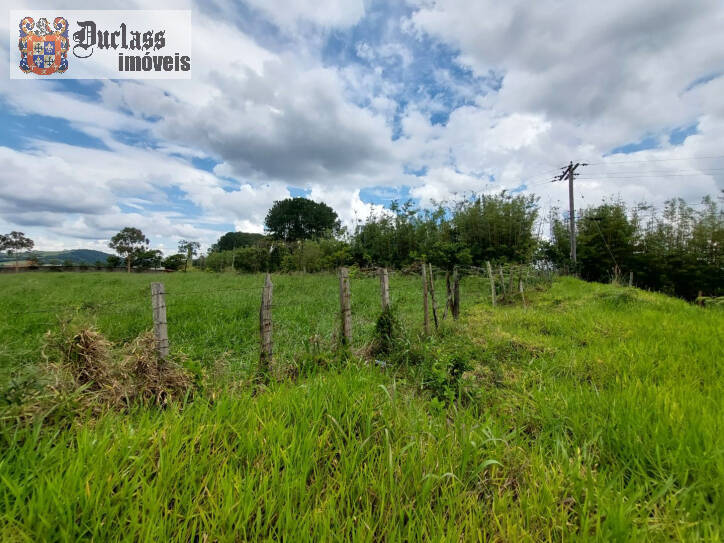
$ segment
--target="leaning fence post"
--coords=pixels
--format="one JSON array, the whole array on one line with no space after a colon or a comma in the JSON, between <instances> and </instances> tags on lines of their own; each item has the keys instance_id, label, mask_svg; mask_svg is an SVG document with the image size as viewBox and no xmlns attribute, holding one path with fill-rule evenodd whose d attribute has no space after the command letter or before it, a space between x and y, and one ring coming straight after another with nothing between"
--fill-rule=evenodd
<instances>
[{"instance_id":1,"label":"leaning fence post","mask_svg":"<svg viewBox=\"0 0 724 543\"><path fill-rule=\"evenodd\" d=\"M491 288L491 296L492 306L495 307L496 303L496 299L495 282L493 273L490 261L486 262Z\"/></svg>"},{"instance_id":2,"label":"leaning fence post","mask_svg":"<svg viewBox=\"0 0 724 543\"><path fill-rule=\"evenodd\" d=\"M424 324L424 330L425 334L429 334L429 322L428 299L428 288L426 268L426 265L423 261L422 266L421 274L422 282L423 306Z\"/></svg>"},{"instance_id":3,"label":"leaning fence post","mask_svg":"<svg viewBox=\"0 0 724 543\"><path fill-rule=\"evenodd\" d=\"M351 343L352 330L351 315L351 300L349 278L348 269L343 266L340 270L339 278L340 282L340 298L342 342L343 345L350 345Z\"/></svg>"},{"instance_id":4,"label":"leaning fence post","mask_svg":"<svg viewBox=\"0 0 724 543\"><path fill-rule=\"evenodd\" d=\"M388 310L390 305L389 288L389 276L387 268L380 268L379 271L380 280L381 296L381 302L383 311Z\"/></svg>"},{"instance_id":5,"label":"leaning fence post","mask_svg":"<svg viewBox=\"0 0 724 543\"><path fill-rule=\"evenodd\" d=\"M262 297L260 309L260 339L261 343L260 364L262 372L267 373L270 369L273 353L272 328L272 309L273 287L270 274L267 272L264 286L262 292Z\"/></svg>"},{"instance_id":6,"label":"leaning fence post","mask_svg":"<svg viewBox=\"0 0 724 543\"><path fill-rule=\"evenodd\" d=\"M452 311L453 319L457 320L459 316L460 306L459 274L456 266L453 271L453 296Z\"/></svg>"},{"instance_id":7,"label":"leaning fence post","mask_svg":"<svg viewBox=\"0 0 724 543\"><path fill-rule=\"evenodd\" d=\"M169 346L165 297L165 292L163 283L155 282L151 284L151 292L154 327L154 332L156 347L159 357L163 359L167 358L169 354Z\"/></svg>"}]
</instances>

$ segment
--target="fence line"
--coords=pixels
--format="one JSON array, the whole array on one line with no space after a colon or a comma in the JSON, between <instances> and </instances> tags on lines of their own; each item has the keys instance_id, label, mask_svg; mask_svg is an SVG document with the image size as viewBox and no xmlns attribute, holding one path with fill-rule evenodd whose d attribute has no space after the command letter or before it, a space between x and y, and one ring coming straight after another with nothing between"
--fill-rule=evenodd
<instances>
[{"instance_id":1,"label":"fence line","mask_svg":"<svg viewBox=\"0 0 724 543\"><path fill-rule=\"evenodd\" d=\"M430 308L436 331L450 312L454 320L458 318L461 304L461 279L468 276L490 281L490 300L493 307L503 301L519 300L526 305L525 286L530 279L534 283L543 279L549 280L552 276L544 270L536 270L526 266L507 266L498 268L499 280L488 262L485 269L473 266L458 266L451 270L435 267L428 263L418 266L418 273L422 281L422 300L410 293L395 293L395 289L390 287L390 276L407 276L411 274L392 273L385 268L376 268L374 274L380 281L380 307L383 312L393 305L416 301L423 304L422 326L426 334L430 333ZM261 293L261 303L259 315L259 359L261 367L268 369L273 357L273 325L272 310L280 308L309 307L311 303L325 311L332 310L332 302L321 303L285 301L274 303L272 299L272 289L283 292L289 289L299 291L298 285L272 285L270 274L266 274L263 286L222 288L187 291L166 291L163 283L156 282L151 285L151 311L156 348L161 359L168 357L170 352L169 327L173 328L174 315L181 308L172 303L171 322L167 317L167 296L176 301L198 294L208 295L244 291ZM355 279L347 268L339 268L339 332L336 336L341 345L351 345L353 332L353 314L356 307L351 296ZM129 307L140 310L139 302L148 303L148 297L137 297L134 293L131 297L107 302L87 302L74 305L69 310L94 312L101 309L113 308L120 311L104 311L102 315L106 315L127 312ZM441 317L438 312L436 281L444 280L445 304ZM476 288L477 283L467 283L469 290L468 296L483 296L484 287ZM10 316L45 313L50 315L49 308L4 314ZM58 320L31 322L27 326L49 325ZM19 329L27 327L10 327L0 325L0 330ZM7 342L0 354L9 355ZM500 282L500 291L496 290L496 281ZM55 315L56 319L62 319L61 315Z\"/></svg>"}]
</instances>

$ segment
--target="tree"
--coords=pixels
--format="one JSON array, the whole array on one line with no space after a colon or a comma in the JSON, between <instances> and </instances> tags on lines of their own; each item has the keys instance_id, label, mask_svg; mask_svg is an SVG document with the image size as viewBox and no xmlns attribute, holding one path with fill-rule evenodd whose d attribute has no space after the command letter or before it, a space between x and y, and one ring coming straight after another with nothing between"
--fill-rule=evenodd
<instances>
[{"instance_id":1,"label":"tree","mask_svg":"<svg viewBox=\"0 0 724 543\"><path fill-rule=\"evenodd\" d=\"M276 201L268 212L265 219L265 229L271 233L274 238L290 242L329 237L339 232L341 225L336 212L326 204L317 202L304 198L289 198L281 201Z\"/></svg>"},{"instance_id":2,"label":"tree","mask_svg":"<svg viewBox=\"0 0 724 543\"><path fill-rule=\"evenodd\" d=\"M155 269L160 267L163 257L161 250L147 250L139 252L135 255L134 262L137 267L143 269Z\"/></svg>"},{"instance_id":3,"label":"tree","mask_svg":"<svg viewBox=\"0 0 724 543\"><path fill-rule=\"evenodd\" d=\"M722 249L724 245L724 211L711 197L704 197L700 204L701 208L695 209L680 198L669 200L659 212L654 206L642 203L629 210L622 201L610 201L601 205L581 210L578 221L578 272L587 280L606 281L619 274L625 278L632 271L635 285L694 300L700 291L711 296L720 296L724 290L724 271ZM551 241L544 244L542 254L549 262L560 267L568 265L569 228L554 212L551 218Z\"/></svg>"},{"instance_id":4,"label":"tree","mask_svg":"<svg viewBox=\"0 0 724 543\"><path fill-rule=\"evenodd\" d=\"M587 280L604 282L616 278L626 272L631 271L631 265L634 253L635 227L628 218L624 202L616 201L585 209L580 214L577 231L578 261L581 277Z\"/></svg>"},{"instance_id":5,"label":"tree","mask_svg":"<svg viewBox=\"0 0 724 543\"><path fill-rule=\"evenodd\" d=\"M23 232L13 231L8 234L0 236L0 250L5 250L9 254L13 254L15 257L15 271L18 272L18 255L21 250L30 251L34 246L34 241L26 237Z\"/></svg>"},{"instance_id":6,"label":"tree","mask_svg":"<svg viewBox=\"0 0 724 543\"><path fill-rule=\"evenodd\" d=\"M189 262L198 252L200 248L200 243L196 241L180 240L178 246L179 253L186 254L186 261L184 271L187 271Z\"/></svg>"},{"instance_id":7,"label":"tree","mask_svg":"<svg viewBox=\"0 0 724 543\"><path fill-rule=\"evenodd\" d=\"M179 270L184 266L187 261L187 255L179 253L177 254L171 255L163 260L163 265L166 269L175 271Z\"/></svg>"},{"instance_id":8,"label":"tree","mask_svg":"<svg viewBox=\"0 0 724 543\"><path fill-rule=\"evenodd\" d=\"M141 230L133 227L125 227L110 239L109 247L115 250L119 256L125 258L128 273L130 273L133 260L139 255L148 250L149 239L145 237Z\"/></svg>"},{"instance_id":9,"label":"tree","mask_svg":"<svg viewBox=\"0 0 724 543\"><path fill-rule=\"evenodd\" d=\"M296 241L299 245L299 263L302 270L306 271L304 263L304 241L309 240L317 240L323 238L328 238L340 232L341 224L335 211L324 203L318 203L305 198L291 198L275 202L265 217L265 227L272 235L274 239L282 240L288 243Z\"/></svg>"},{"instance_id":10,"label":"tree","mask_svg":"<svg viewBox=\"0 0 724 543\"><path fill-rule=\"evenodd\" d=\"M116 268L121 266L123 262L123 260L119 257L115 255L110 255L107 259L107 266L110 268Z\"/></svg>"},{"instance_id":11,"label":"tree","mask_svg":"<svg viewBox=\"0 0 724 543\"><path fill-rule=\"evenodd\" d=\"M216 252L229 251L245 247L251 247L256 245L265 239L264 234L241 232L227 232L219 238L217 242L210 247L210 252Z\"/></svg>"},{"instance_id":12,"label":"tree","mask_svg":"<svg viewBox=\"0 0 724 543\"><path fill-rule=\"evenodd\" d=\"M538 213L537 198L533 195L511 195L504 191L494 195L482 195L472 200L464 200L458 203L455 209L452 221L456 235L454 239L470 249L473 264L480 266L487 260L495 260L513 262L525 262L531 259L537 244L533 229Z\"/></svg>"}]
</instances>

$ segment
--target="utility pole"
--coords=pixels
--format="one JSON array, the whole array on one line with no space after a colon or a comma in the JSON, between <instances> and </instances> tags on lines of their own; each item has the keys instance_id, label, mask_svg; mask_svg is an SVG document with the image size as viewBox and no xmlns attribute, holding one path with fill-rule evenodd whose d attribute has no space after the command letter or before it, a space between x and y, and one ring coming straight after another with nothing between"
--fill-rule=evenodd
<instances>
[{"instance_id":1,"label":"utility pole","mask_svg":"<svg viewBox=\"0 0 724 543\"><path fill-rule=\"evenodd\" d=\"M569 189L569 211L570 233L570 256L574 269L577 261L576 248L576 233L575 218L574 195L573 185L574 177L577 176L576 169L580 166L585 166L588 164L582 163L576 163L575 166L571 160L568 166L564 168L562 173L556 178L554 180L560 181L566 178L568 179Z\"/></svg>"}]
</instances>

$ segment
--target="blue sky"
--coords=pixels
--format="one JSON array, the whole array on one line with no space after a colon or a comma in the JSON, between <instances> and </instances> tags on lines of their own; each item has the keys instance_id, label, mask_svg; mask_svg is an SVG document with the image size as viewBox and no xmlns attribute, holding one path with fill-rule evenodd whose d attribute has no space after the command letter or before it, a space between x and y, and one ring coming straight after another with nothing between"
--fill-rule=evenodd
<instances>
[{"instance_id":1,"label":"blue sky","mask_svg":"<svg viewBox=\"0 0 724 543\"><path fill-rule=\"evenodd\" d=\"M720 2L702 1L695 11L672 0L642 2L633 7L627 2L469 2L446 0L420 2L251 0L245 3L218 0L210 3L103 3L109 9L185 8L193 11L192 81L53 80L51 76L32 81L4 79L0 92L0 158L5 166L0 175L0 231L23 230L43 249L84 247L104 249L110 237L123 226L141 226L156 247L170 253L180 238L197 239L207 246L228 230L261 231L265 212L276 199L301 195L333 205L348 227L372 213L381 213L393 200L412 198L422 206L479 192L530 191L540 195L542 207L561 205L566 199L565 186L546 182L570 159L591 163L576 189L586 203L612 196L658 204L675 195L691 201L722 190L724 120L724 40L721 36L724 10ZM570 28L550 28L561 10L578 22ZM219 44L232 44L236 55L223 63L217 53ZM4 45L1 53L12 69L20 54ZM98 4L82 2L53 9L95 9ZM17 30L3 27L8 36Z\"/></svg>"}]
</instances>

